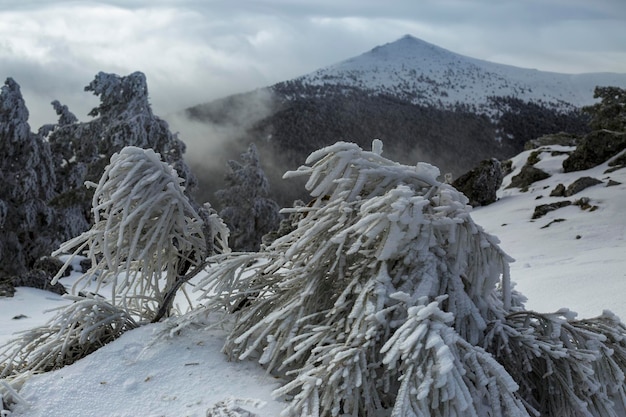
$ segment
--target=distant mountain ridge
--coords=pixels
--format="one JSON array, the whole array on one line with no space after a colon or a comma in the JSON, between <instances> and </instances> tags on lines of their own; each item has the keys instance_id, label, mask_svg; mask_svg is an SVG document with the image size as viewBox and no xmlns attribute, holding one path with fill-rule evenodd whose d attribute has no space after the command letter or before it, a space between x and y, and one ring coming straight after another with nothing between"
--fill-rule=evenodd
<instances>
[{"instance_id":1,"label":"distant mountain ridge","mask_svg":"<svg viewBox=\"0 0 626 417\"><path fill-rule=\"evenodd\" d=\"M386 94L407 100L414 104L450 107L458 103L474 106L475 111L489 111L489 97L511 96L526 101L540 102L555 107L567 110L593 104L593 89L600 84L626 87L626 74L606 73L563 74L516 67L473 58L458 54L411 36L407 35L396 41L377 47L366 53L297 78L293 80L308 85L326 87L333 85L357 88L378 94Z\"/></svg>"},{"instance_id":2,"label":"distant mountain ridge","mask_svg":"<svg viewBox=\"0 0 626 417\"><path fill-rule=\"evenodd\" d=\"M225 158L237 159L250 143L256 144L280 205L290 205L294 198L307 198L289 193L296 187L283 184L281 174L301 165L310 152L340 140L355 142L366 149L375 137L385 141L385 155L402 163L428 162L457 178L486 158L506 159L520 152L526 142L546 134L565 132L582 135L588 132L588 120L580 107L594 103L593 90L598 85L626 88L626 74L598 73L570 75L514 67L463 56L408 35L396 41L380 46L360 55L302 76L247 93L235 95L187 109L185 114L195 121L216 127L213 131L228 132ZM196 164L199 177L205 178L206 198L210 200L224 172Z\"/></svg>"}]
</instances>

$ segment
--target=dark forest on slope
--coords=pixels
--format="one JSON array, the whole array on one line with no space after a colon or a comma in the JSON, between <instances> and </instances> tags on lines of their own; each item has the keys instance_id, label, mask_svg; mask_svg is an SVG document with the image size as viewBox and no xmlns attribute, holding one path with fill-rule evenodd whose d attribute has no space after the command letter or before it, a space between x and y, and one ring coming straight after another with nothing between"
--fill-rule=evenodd
<instances>
[{"instance_id":1,"label":"dark forest on slope","mask_svg":"<svg viewBox=\"0 0 626 417\"><path fill-rule=\"evenodd\" d=\"M525 142L543 135L565 131L574 134L585 134L588 130L588 118L578 110L566 112L538 103L530 103L511 97L493 97L491 101L498 116L496 121L466 105L459 105L454 108L440 108L419 105L388 95L378 95L355 88L314 87L293 81L278 84L271 88L272 96L264 105L271 107L263 117L227 144L230 158L236 159L252 142L258 147L262 162L271 183L273 197L281 206L290 205L294 199L304 198L291 190L302 188L281 180L282 174L301 165L310 152L338 141L351 141L366 149L373 138L382 139L385 144L385 156L405 164L428 162L440 168L442 174L449 173L455 178L470 170L480 161L489 158L505 159L522 151ZM224 127L235 126L239 123L238 112L248 112L247 103L256 103L255 96L258 91L231 97L187 109L185 114L193 120ZM219 172L206 171L202 166L193 167L201 183L199 200L210 200L222 179Z\"/></svg>"}]
</instances>

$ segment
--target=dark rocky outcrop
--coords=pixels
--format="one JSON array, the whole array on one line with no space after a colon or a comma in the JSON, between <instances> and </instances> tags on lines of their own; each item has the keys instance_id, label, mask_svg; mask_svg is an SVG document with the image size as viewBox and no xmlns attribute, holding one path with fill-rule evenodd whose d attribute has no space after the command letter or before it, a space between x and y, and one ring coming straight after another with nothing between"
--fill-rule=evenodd
<instances>
[{"instance_id":1,"label":"dark rocky outcrop","mask_svg":"<svg viewBox=\"0 0 626 417\"><path fill-rule=\"evenodd\" d=\"M574 195L583 190L589 187L599 184L604 183L596 178L584 176L578 179L572 183L566 188L563 184L558 184L550 194L551 197L568 197Z\"/></svg>"},{"instance_id":2,"label":"dark rocky outcrop","mask_svg":"<svg viewBox=\"0 0 626 417\"><path fill-rule=\"evenodd\" d=\"M572 204L572 202L568 200L561 201L537 206L536 206L533 214L532 219L537 219L545 215L550 212L558 209L564 207L568 206Z\"/></svg>"},{"instance_id":3,"label":"dark rocky outcrop","mask_svg":"<svg viewBox=\"0 0 626 417\"><path fill-rule=\"evenodd\" d=\"M599 130L592 132L584 137L581 142L577 147L563 163L564 172L569 172L589 169L603 163L624 149L626 149L626 132L617 132L605 130Z\"/></svg>"},{"instance_id":4,"label":"dark rocky outcrop","mask_svg":"<svg viewBox=\"0 0 626 417\"><path fill-rule=\"evenodd\" d=\"M531 165L524 165L521 170L519 174L513 177L511 183L507 188L512 188L516 187L521 189L522 191L526 191L529 185L533 183L550 177L550 174L546 173L546 172Z\"/></svg>"},{"instance_id":5,"label":"dark rocky outcrop","mask_svg":"<svg viewBox=\"0 0 626 417\"><path fill-rule=\"evenodd\" d=\"M565 196L571 196L589 187L602 183L603 182L595 178L585 176L587 177L582 177L578 179L568 186L564 193Z\"/></svg>"},{"instance_id":6,"label":"dark rocky outcrop","mask_svg":"<svg viewBox=\"0 0 626 417\"><path fill-rule=\"evenodd\" d=\"M49 275L53 277L60 271L64 264L61 260L55 257L48 256L44 256L35 262L32 269L37 269L41 270L45 272ZM70 275L72 269L70 265L69 267L64 270L63 276L66 277Z\"/></svg>"},{"instance_id":7,"label":"dark rocky outcrop","mask_svg":"<svg viewBox=\"0 0 626 417\"><path fill-rule=\"evenodd\" d=\"M10 278L14 287L22 286L35 288L52 292L61 295L65 294L68 292L61 283L51 284L52 275L51 275L44 271L34 269L24 274Z\"/></svg>"},{"instance_id":8,"label":"dark rocky outcrop","mask_svg":"<svg viewBox=\"0 0 626 417\"><path fill-rule=\"evenodd\" d=\"M608 164L610 168L605 171L605 173L610 173L623 168L626 168L626 152L625 152L610 161L609 162Z\"/></svg>"},{"instance_id":9,"label":"dark rocky outcrop","mask_svg":"<svg viewBox=\"0 0 626 417\"><path fill-rule=\"evenodd\" d=\"M563 197L565 196L566 188L563 183L559 183L550 194L551 197Z\"/></svg>"},{"instance_id":10,"label":"dark rocky outcrop","mask_svg":"<svg viewBox=\"0 0 626 417\"><path fill-rule=\"evenodd\" d=\"M481 162L478 166L460 177L452 183L453 186L467 196L470 202L473 207L489 205L497 200L496 192L502 183L503 175L501 163L497 159L493 158Z\"/></svg>"}]
</instances>

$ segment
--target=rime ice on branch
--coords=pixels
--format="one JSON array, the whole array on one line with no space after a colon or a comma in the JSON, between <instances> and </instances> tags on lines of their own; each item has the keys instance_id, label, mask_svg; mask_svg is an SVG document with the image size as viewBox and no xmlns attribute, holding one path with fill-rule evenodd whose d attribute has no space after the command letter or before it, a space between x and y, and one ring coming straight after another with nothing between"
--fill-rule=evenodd
<instances>
[{"instance_id":1,"label":"rime ice on branch","mask_svg":"<svg viewBox=\"0 0 626 417\"><path fill-rule=\"evenodd\" d=\"M521 400L514 395L517 386L501 365L477 345L482 342L487 324L521 308L521 300L510 288L508 270L509 257L497 246L497 239L484 232L470 217L466 196L437 180L438 169L425 163L407 167L382 157L382 142L376 140L370 153L353 144L341 142L313 153L302 167L286 176L308 176L307 188L313 200L306 206L289 209L301 217L294 232L277 239L257 258L266 260L249 267L252 256L232 257L216 266L204 283L209 305L238 311L237 321L224 349L232 357L242 359L254 355L273 372L287 372L295 378L276 393L296 395L285 415L371 415L382 408L393 408L392 416L420 415L438 408L457 411L458 415L485 415L490 400L507 416L527 415ZM484 377L472 378L479 371Z\"/></svg>"},{"instance_id":2,"label":"rime ice on branch","mask_svg":"<svg viewBox=\"0 0 626 417\"><path fill-rule=\"evenodd\" d=\"M94 224L90 230L63 244L55 254L66 252L82 253L85 249L94 266L82 277L83 281L97 276L98 286L111 286L111 302L123 306L140 319L151 320L163 302L168 291L184 273L184 264L191 268L200 266L208 254L207 241L204 235L206 225L186 197L182 185L183 181L171 166L161 161L160 156L153 151L134 147L127 147L113 155L94 193L93 204Z\"/></svg>"}]
</instances>

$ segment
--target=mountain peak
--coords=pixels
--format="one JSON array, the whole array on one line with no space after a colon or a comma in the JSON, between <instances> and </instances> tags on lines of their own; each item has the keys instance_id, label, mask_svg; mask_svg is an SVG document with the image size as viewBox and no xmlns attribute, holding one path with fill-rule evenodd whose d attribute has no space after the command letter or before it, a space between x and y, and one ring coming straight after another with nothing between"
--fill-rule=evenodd
<instances>
[{"instance_id":1,"label":"mountain peak","mask_svg":"<svg viewBox=\"0 0 626 417\"><path fill-rule=\"evenodd\" d=\"M459 56L459 55L418 38L408 34L395 41L378 46L360 56L365 56L370 55L385 58L392 56L395 58L403 57L407 58L419 56L423 57L432 56L438 56L441 58L445 56L454 57Z\"/></svg>"},{"instance_id":2,"label":"mountain peak","mask_svg":"<svg viewBox=\"0 0 626 417\"><path fill-rule=\"evenodd\" d=\"M478 112L490 115L494 112L490 97L513 97L526 102L539 102L567 110L594 103L593 92L596 85L626 86L626 74L605 74L595 73L574 75L540 71L495 63L462 55L443 48L408 34L395 41L378 46L363 54L319 70L299 78L302 83L312 86L334 85L341 88L357 88L372 94L393 96L417 104L442 108L453 108L459 104L471 106Z\"/></svg>"}]
</instances>

